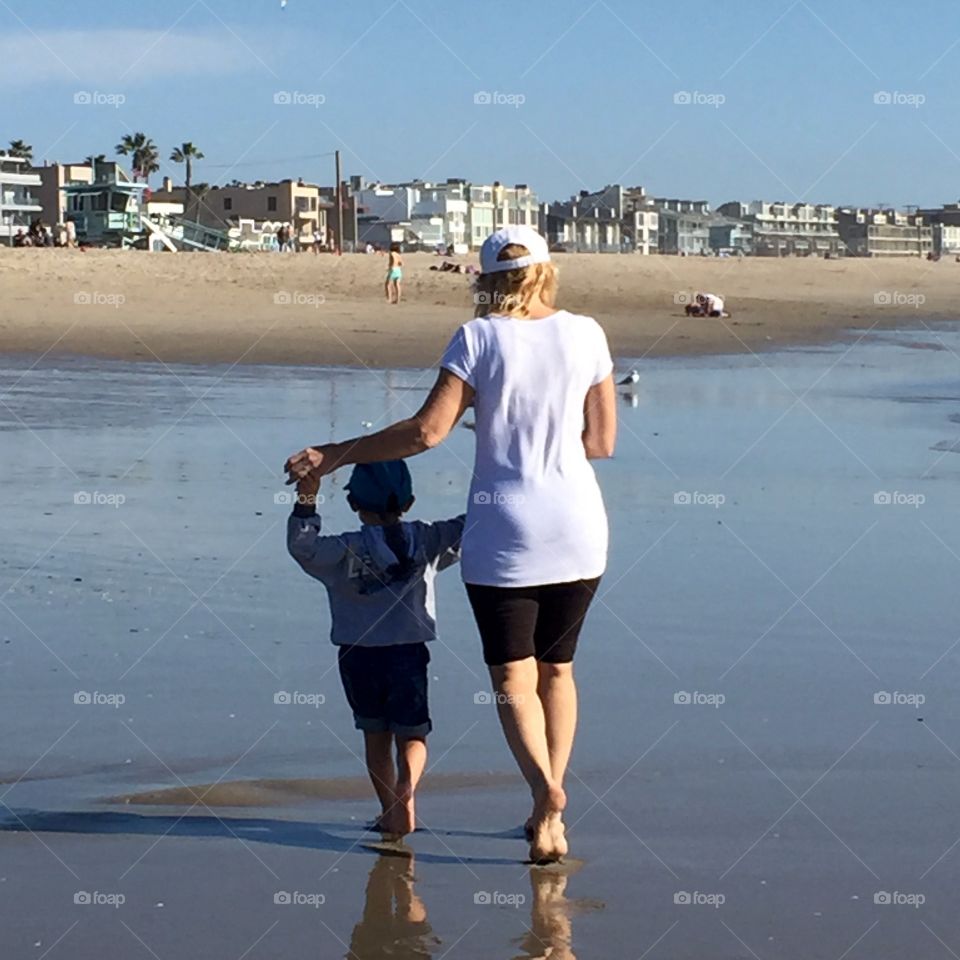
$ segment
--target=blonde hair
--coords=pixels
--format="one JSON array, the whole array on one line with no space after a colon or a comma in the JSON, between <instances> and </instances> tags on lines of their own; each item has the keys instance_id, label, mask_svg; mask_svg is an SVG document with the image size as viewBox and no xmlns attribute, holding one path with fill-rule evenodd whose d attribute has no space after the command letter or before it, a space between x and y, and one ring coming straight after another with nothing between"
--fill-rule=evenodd
<instances>
[{"instance_id":1,"label":"blonde hair","mask_svg":"<svg viewBox=\"0 0 960 960\"><path fill-rule=\"evenodd\" d=\"M558 287L558 270L551 261L511 270L479 275L474 284L475 317L480 317L495 313L524 317L528 316L531 303L538 297L547 306L554 306ZM498 260L510 260L529 255L529 250L522 245L512 244L504 248L499 255Z\"/></svg>"}]
</instances>

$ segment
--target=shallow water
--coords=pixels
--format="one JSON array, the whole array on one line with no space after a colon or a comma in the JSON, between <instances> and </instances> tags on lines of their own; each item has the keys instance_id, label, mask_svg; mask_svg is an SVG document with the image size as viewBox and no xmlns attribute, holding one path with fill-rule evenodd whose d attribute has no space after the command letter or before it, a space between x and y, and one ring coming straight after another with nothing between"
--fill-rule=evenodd
<instances>
[{"instance_id":1,"label":"shallow water","mask_svg":"<svg viewBox=\"0 0 960 960\"><path fill-rule=\"evenodd\" d=\"M936 937L960 951L960 924L952 911L960 817L954 798L960 773L958 601L960 334L942 331L865 337L833 348L751 357L640 362L641 384L622 398L618 456L598 468L613 528L610 564L578 654L582 717L570 778L571 840L582 865L566 884L517 867L522 845L501 833L521 820L524 794L496 777L480 790L471 775L512 770L492 709L472 621L455 571L440 580L441 641L433 648L434 769L469 789L424 793L421 814L436 834L416 837L418 887L430 914L434 954L464 957L517 956L530 925L580 957L802 956L879 956L942 952ZM109 797L220 781L355 777L358 745L339 688L322 592L285 554L282 461L294 448L387 423L416 409L432 379L431 372L205 367L8 358L0 368L0 458L6 506L0 639L3 803L17 811L70 811L70 821L26 820L72 848L70 833L137 834L131 824L86 820ZM256 812L265 841L330 858L360 856L352 826L373 811L369 802L286 796L281 785ZM445 446L413 461L418 518L450 517L463 508L474 435L459 427ZM337 956L356 922L372 854L352 870L342 909L324 915ZM332 531L351 524L339 474L324 485L324 517ZM344 841L310 843L283 822L320 820L341 824ZM63 872L21 833L0 836L15 864L33 849L37 870ZM483 910L470 898L496 885L526 901ZM873 903L880 891L924 896L923 906ZM404 884L385 868L372 880L375 893ZM683 891L713 897L712 905L674 903ZM178 828L162 846L193 856ZM204 838L229 863L236 842ZM275 703L279 692L296 694L313 705Z\"/></svg>"}]
</instances>

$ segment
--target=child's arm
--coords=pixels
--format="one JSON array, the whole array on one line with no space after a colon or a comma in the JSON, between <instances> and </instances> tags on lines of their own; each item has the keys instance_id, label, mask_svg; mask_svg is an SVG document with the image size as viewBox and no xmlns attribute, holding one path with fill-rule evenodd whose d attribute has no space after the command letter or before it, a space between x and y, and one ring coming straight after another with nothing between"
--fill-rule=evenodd
<instances>
[{"instance_id":1,"label":"child's arm","mask_svg":"<svg viewBox=\"0 0 960 960\"><path fill-rule=\"evenodd\" d=\"M465 513L452 519L437 521L429 525L428 542L428 553L431 560L436 562L438 571L443 570L457 563L460 559L461 542L465 523Z\"/></svg>"},{"instance_id":2,"label":"child's arm","mask_svg":"<svg viewBox=\"0 0 960 960\"><path fill-rule=\"evenodd\" d=\"M321 580L323 572L339 563L347 550L341 537L321 535L321 521L316 511L316 504L320 483L318 478L310 476L298 482L296 499L287 526L287 543L288 551L306 573Z\"/></svg>"}]
</instances>

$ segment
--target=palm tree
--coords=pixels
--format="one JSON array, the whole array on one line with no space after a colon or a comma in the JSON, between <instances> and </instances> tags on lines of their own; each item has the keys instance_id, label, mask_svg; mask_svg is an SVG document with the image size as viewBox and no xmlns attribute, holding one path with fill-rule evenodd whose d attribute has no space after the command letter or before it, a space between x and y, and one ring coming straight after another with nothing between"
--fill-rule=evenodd
<instances>
[{"instance_id":1,"label":"palm tree","mask_svg":"<svg viewBox=\"0 0 960 960\"><path fill-rule=\"evenodd\" d=\"M7 153L12 157L22 158L32 162L33 154L33 149L31 145L27 144L21 139L11 140Z\"/></svg>"},{"instance_id":2,"label":"palm tree","mask_svg":"<svg viewBox=\"0 0 960 960\"><path fill-rule=\"evenodd\" d=\"M125 135L115 148L117 155L130 155L132 159L132 170L135 180L141 180L148 181L150 174L159 170L159 153L155 143L142 132Z\"/></svg>"},{"instance_id":3,"label":"palm tree","mask_svg":"<svg viewBox=\"0 0 960 960\"><path fill-rule=\"evenodd\" d=\"M200 160L204 159L204 154L191 142L185 142L171 152L170 159L172 162L185 164L185 184L188 195L190 191L192 183L192 162L195 160Z\"/></svg>"}]
</instances>

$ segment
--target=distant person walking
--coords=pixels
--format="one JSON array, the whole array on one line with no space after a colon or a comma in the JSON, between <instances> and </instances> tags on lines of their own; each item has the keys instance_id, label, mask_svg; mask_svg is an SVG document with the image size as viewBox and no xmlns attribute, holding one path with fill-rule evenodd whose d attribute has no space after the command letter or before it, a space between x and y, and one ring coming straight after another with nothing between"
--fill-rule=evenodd
<instances>
[{"instance_id":1,"label":"distant person walking","mask_svg":"<svg viewBox=\"0 0 960 960\"><path fill-rule=\"evenodd\" d=\"M401 247L399 243L394 243L390 245L387 276L385 280L385 295L388 303L399 304L402 297L403 260L401 253Z\"/></svg>"},{"instance_id":2,"label":"distant person walking","mask_svg":"<svg viewBox=\"0 0 960 960\"><path fill-rule=\"evenodd\" d=\"M564 780L578 719L573 661L580 631L606 565L608 526L603 500L590 460L612 456L616 437L616 402L612 362L603 329L592 319L556 308L557 275L545 240L529 227L509 227L490 236L481 249L481 271L475 286L475 317L458 330L445 351L435 385L419 412L374 434L306 449L290 457L285 466L292 483L312 473L323 476L347 464L407 458L441 444L471 404L476 410L476 456L462 545L462 571L492 681L499 718L509 746L532 792L533 810L526 827L533 862L558 860L568 852L562 816L566 803Z\"/></svg>"}]
</instances>

